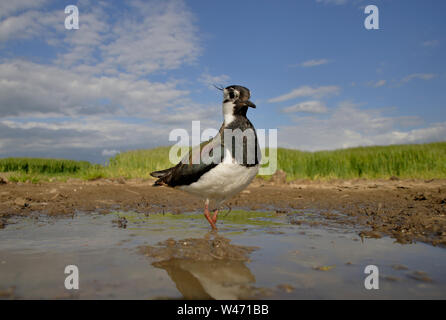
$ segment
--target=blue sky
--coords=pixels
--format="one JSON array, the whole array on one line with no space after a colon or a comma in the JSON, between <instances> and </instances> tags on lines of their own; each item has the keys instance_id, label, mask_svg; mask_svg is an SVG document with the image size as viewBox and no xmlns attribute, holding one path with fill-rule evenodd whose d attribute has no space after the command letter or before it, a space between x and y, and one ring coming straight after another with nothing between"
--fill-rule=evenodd
<instances>
[{"instance_id":1,"label":"blue sky","mask_svg":"<svg viewBox=\"0 0 446 320\"><path fill-rule=\"evenodd\" d=\"M278 129L278 146L310 150L334 149L363 145L430 142L446 140L446 66L444 62L446 43L446 3L442 1L400 0L365 1L356 0L244 1L115 1L86 1L19 0L0 3L0 157L27 156L72 158L101 162L118 151L172 144L168 139L170 130L178 128L190 129L192 120L201 120L202 128L219 128L221 121L221 93L212 87L213 83L224 85L239 84L250 88L257 109L249 111L249 117L257 128ZM367 30L364 26L364 6L374 3L379 9L379 30ZM79 30L66 30L64 7L72 3L79 8Z\"/></svg>"}]
</instances>

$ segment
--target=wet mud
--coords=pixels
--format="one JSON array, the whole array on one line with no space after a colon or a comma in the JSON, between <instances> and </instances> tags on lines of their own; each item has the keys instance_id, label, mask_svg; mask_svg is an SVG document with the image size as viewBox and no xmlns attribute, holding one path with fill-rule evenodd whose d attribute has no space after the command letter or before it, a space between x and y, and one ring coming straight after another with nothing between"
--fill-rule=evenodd
<instances>
[{"instance_id":1,"label":"wet mud","mask_svg":"<svg viewBox=\"0 0 446 320\"><path fill-rule=\"evenodd\" d=\"M245 210L270 211L290 216L290 223L315 225L331 223L361 225L360 237L378 238L387 235L402 243L417 241L427 242L433 245L446 245L446 180L421 181L392 179L371 181L367 180L317 182L311 181L296 181L287 183L275 177L269 182L259 179L255 180L250 187L228 202L231 207ZM163 187L152 187L152 181L126 180L102 180L89 182L73 180L63 183L46 183L38 184L16 183L5 183L0 186L0 229L8 223L8 218L15 215L26 216L36 212L51 215L72 215L78 212L110 212L116 210L137 212L146 214L161 213L180 214L186 212L200 212L203 208L203 201L181 191ZM322 213L315 220L311 214L311 209Z\"/></svg>"},{"instance_id":2,"label":"wet mud","mask_svg":"<svg viewBox=\"0 0 446 320\"><path fill-rule=\"evenodd\" d=\"M444 299L446 290L445 211L446 181L404 181L396 180L370 181L340 181L322 182L300 181L288 183L276 178L269 182L257 180L247 189L230 201L231 213L224 209L220 212L217 232L211 230L202 213L203 201L176 190L152 187L150 181L122 181L102 180L89 182L73 180L63 183L22 184L4 183L0 185L0 299L307 299L390 299L413 298ZM365 290L364 285L364 268L372 264L379 268L379 290ZM64 288L66 265L79 266L80 290L68 290Z\"/></svg>"}]
</instances>

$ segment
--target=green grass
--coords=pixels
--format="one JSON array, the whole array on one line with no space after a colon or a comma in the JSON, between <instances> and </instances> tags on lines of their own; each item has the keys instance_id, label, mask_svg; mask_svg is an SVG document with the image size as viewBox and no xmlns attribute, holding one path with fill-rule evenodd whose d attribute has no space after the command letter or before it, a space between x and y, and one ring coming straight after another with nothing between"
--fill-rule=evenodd
<instances>
[{"instance_id":1,"label":"green grass","mask_svg":"<svg viewBox=\"0 0 446 320\"><path fill-rule=\"evenodd\" d=\"M403 178L419 178L423 179L438 178L446 178L446 142L425 144L364 147L345 149L332 151L306 152L284 149L278 149L278 168L284 170L291 178L307 178L311 179L326 178L339 178L343 179L362 178L388 178L393 176Z\"/></svg>"},{"instance_id":2,"label":"green grass","mask_svg":"<svg viewBox=\"0 0 446 320\"><path fill-rule=\"evenodd\" d=\"M66 180L70 177L81 177L89 172L98 170L101 166L92 164L86 161L78 161L59 159L31 158L2 158L0 161L0 172L9 173L8 180L14 182L28 182L36 183L42 180Z\"/></svg>"},{"instance_id":3,"label":"green grass","mask_svg":"<svg viewBox=\"0 0 446 320\"><path fill-rule=\"evenodd\" d=\"M159 148L140 150L135 150L121 153L109 159L109 163L106 169L107 176L114 177L137 178L150 178L150 172L164 169L173 166L169 161L169 153L170 147L157 147Z\"/></svg>"},{"instance_id":4,"label":"green grass","mask_svg":"<svg viewBox=\"0 0 446 320\"><path fill-rule=\"evenodd\" d=\"M31 174L53 174L62 173L74 174L89 168L93 166L89 162L83 161L79 161L55 159L29 158L4 158L0 160L0 172L17 172L15 171Z\"/></svg>"},{"instance_id":5,"label":"green grass","mask_svg":"<svg viewBox=\"0 0 446 320\"><path fill-rule=\"evenodd\" d=\"M286 172L289 179L329 179L338 178L345 179L364 178L373 179L393 177L426 179L437 178L446 178L446 142L439 143L385 146L363 147L330 151L308 152L279 148L277 152L278 158L278 168ZM84 161L60 160L54 159L12 158L0 159L0 172L10 172L8 180L38 182L42 180L62 180L70 178L79 178L87 180L92 180L102 178L149 178L152 171L164 169L172 165L169 161L169 147L160 147L154 149L127 151L110 158L107 165L94 165Z\"/></svg>"}]
</instances>

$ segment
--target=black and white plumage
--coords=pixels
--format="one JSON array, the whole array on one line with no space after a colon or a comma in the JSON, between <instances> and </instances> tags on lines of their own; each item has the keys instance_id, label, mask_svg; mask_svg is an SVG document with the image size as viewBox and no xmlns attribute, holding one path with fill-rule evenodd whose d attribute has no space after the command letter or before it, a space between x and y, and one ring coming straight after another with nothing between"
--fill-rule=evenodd
<instances>
[{"instance_id":1,"label":"black and white plumage","mask_svg":"<svg viewBox=\"0 0 446 320\"><path fill-rule=\"evenodd\" d=\"M215 230L219 206L226 200L234 196L248 186L258 173L261 155L255 128L246 116L249 107L257 108L250 100L250 90L236 84L223 89L223 113L224 121L217 135L213 138L192 149L190 153L174 167L150 173L152 176L158 178L154 185L164 185L180 189L206 199L204 215ZM253 133L254 143L249 143L248 137L243 137L239 147L243 148L243 156L236 157L237 142L233 140L232 147L225 145L224 135L231 130L238 130ZM205 152L211 155L218 149L220 153L219 161L215 161L211 163L201 160L195 164L191 161L194 153L199 151L201 156ZM209 200L215 201L216 208L212 217L208 213Z\"/></svg>"}]
</instances>

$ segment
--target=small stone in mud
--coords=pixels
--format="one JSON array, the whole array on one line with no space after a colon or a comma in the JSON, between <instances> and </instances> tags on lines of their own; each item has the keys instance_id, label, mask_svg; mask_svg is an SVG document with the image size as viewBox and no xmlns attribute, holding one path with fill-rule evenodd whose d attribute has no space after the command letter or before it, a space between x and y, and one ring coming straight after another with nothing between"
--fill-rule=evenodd
<instances>
[{"instance_id":1,"label":"small stone in mud","mask_svg":"<svg viewBox=\"0 0 446 320\"><path fill-rule=\"evenodd\" d=\"M126 184L126 182L124 178L121 177L114 180L114 181L118 183L119 184Z\"/></svg>"},{"instance_id":2,"label":"small stone in mud","mask_svg":"<svg viewBox=\"0 0 446 320\"><path fill-rule=\"evenodd\" d=\"M55 193L54 196L53 196L49 199L52 201L60 199L61 200L69 198L66 195L59 193ZM57 190L55 191L57 192Z\"/></svg>"},{"instance_id":3,"label":"small stone in mud","mask_svg":"<svg viewBox=\"0 0 446 320\"><path fill-rule=\"evenodd\" d=\"M293 219L289 222L294 225L301 225L302 223L302 221Z\"/></svg>"},{"instance_id":4,"label":"small stone in mud","mask_svg":"<svg viewBox=\"0 0 446 320\"><path fill-rule=\"evenodd\" d=\"M292 293L295 289L294 287L288 284L281 284L277 286L278 289L287 293Z\"/></svg>"},{"instance_id":5,"label":"small stone in mud","mask_svg":"<svg viewBox=\"0 0 446 320\"><path fill-rule=\"evenodd\" d=\"M380 233L376 231L371 230L369 231L361 231L358 235L362 238L376 238L378 239L382 237Z\"/></svg>"},{"instance_id":6,"label":"small stone in mud","mask_svg":"<svg viewBox=\"0 0 446 320\"><path fill-rule=\"evenodd\" d=\"M284 234L286 233L281 231L275 230L270 230L265 232L268 234L270 234L277 235Z\"/></svg>"},{"instance_id":7,"label":"small stone in mud","mask_svg":"<svg viewBox=\"0 0 446 320\"><path fill-rule=\"evenodd\" d=\"M392 268L396 270L408 270L408 267L405 266L400 264L394 264L396 265L392 265Z\"/></svg>"},{"instance_id":8,"label":"small stone in mud","mask_svg":"<svg viewBox=\"0 0 446 320\"><path fill-rule=\"evenodd\" d=\"M174 247L176 245L176 241L172 238L170 238L168 239L163 243L168 247Z\"/></svg>"},{"instance_id":9,"label":"small stone in mud","mask_svg":"<svg viewBox=\"0 0 446 320\"><path fill-rule=\"evenodd\" d=\"M432 280L425 272L421 271L414 271L414 272L407 275L410 278L418 281L425 282L432 282Z\"/></svg>"},{"instance_id":10,"label":"small stone in mud","mask_svg":"<svg viewBox=\"0 0 446 320\"><path fill-rule=\"evenodd\" d=\"M422 193L418 193L420 194L415 195L414 200L417 201L422 201L427 200L426 196Z\"/></svg>"},{"instance_id":11,"label":"small stone in mud","mask_svg":"<svg viewBox=\"0 0 446 320\"><path fill-rule=\"evenodd\" d=\"M128 221L127 220L125 217L120 217L119 219L113 220L112 219L112 223L115 223L116 224L118 228L124 228L124 230L127 226Z\"/></svg>"},{"instance_id":12,"label":"small stone in mud","mask_svg":"<svg viewBox=\"0 0 446 320\"><path fill-rule=\"evenodd\" d=\"M14 204L18 205L16 206L25 207L29 207L29 205L26 201L25 199L21 198L17 198L14 200Z\"/></svg>"},{"instance_id":13,"label":"small stone in mud","mask_svg":"<svg viewBox=\"0 0 446 320\"><path fill-rule=\"evenodd\" d=\"M331 270L336 266L319 266L317 267L313 267L314 270L323 271L327 271Z\"/></svg>"}]
</instances>

